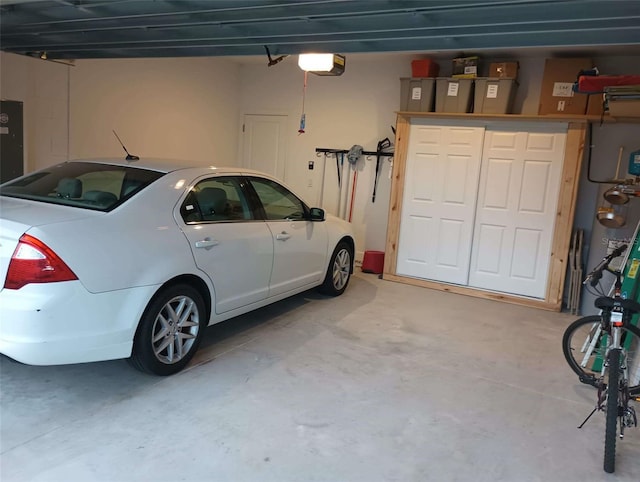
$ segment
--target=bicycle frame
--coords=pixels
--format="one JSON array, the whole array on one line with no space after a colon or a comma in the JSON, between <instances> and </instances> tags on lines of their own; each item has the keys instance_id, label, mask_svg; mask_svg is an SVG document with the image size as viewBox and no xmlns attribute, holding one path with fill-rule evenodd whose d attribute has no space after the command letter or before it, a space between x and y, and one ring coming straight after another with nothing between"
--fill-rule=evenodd
<instances>
[{"instance_id":1,"label":"bicycle frame","mask_svg":"<svg viewBox=\"0 0 640 482\"><path fill-rule=\"evenodd\" d=\"M602 296L596 299L595 305L602 311L599 317L591 317L592 325L582 325L580 319L569 326L563 337L563 349L568 362L574 367L578 366L593 374L588 376L574 369L578 374L581 382L592 385L597 388L596 406L578 428L582 428L596 411L603 411L606 416L604 470L613 473L615 466L615 452L616 438L623 439L625 428L638 425L635 409L628 403L632 400L640 400L631 394L637 393L637 383L640 378L640 360L630 360L629 355L637 353L638 341L637 329L632 325L632 318L636 313L640 313L640 304L633 300L622 298L622 271L610 269L609 264L613 258L621 255L627 247L622 245L603 259L585 279L584 284L590 283L593 288L598 285L604 271L615 275L615 283L608 297L601 291ZM587 328L585 341L579 340L576 349L572 350L570 346L573 330L579 330L581 326Z\"/></svg>"}]
</instances>

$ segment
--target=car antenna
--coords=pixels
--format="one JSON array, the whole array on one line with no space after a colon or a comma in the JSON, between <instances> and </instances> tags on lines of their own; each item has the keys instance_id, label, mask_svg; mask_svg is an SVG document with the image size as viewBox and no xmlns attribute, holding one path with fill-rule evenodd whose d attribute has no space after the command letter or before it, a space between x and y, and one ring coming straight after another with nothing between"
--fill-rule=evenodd
<instances>
[{"instance_id":1,"label":"car antenna","mask_svg":"<svg viewBox=\"0 0 640 482\"><path fill-rule=\"evenodd\" d=\"M117 139L126 153L127 154L126 159L126 160L130 161L134 161L139 160L139 156L131 155L128 151L123 143L117 134L115 130L112 130Z\"/></svg>"}]
</instances>

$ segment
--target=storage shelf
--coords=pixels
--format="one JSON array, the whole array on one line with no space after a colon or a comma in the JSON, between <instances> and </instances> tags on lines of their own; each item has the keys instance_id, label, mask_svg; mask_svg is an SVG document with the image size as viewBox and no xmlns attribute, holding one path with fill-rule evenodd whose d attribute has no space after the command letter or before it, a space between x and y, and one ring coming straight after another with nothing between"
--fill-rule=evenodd
<instances>
[{"instance_id":1,"label":"storage shelf","mask_svg":"<svg viewBox=\"0 0 640 482\"><path fill-rule=\"evenodd\" d=\"M445 118L476 119L504 119L534 121L559 121L583 123L598 123L602 120L605 123L640 123L640 117L614 117L607 115L602 118L600 116L578 115L561 115L551 114L547 115L527 114L495 114L473 113L456 113L434 112L410 112L400 111L396 114L406 117Z\"/></svg>"},{"instance_id":2,"label":"storage shelf","mask_svg":"<svg viewBox=\"0 0 640 482\"><path fill-rule=\"evenodd\" d=\"M600 121L600 116L572 115L473 114L414 112L398 112L396 127L396 143L391 188L384 272L383 278L446 291L451 291L469 295L487 297L487 291L467 286L463 288L427 280L420 280L398 274L397 269L401 214L403 209L403 205L409 137L412 120L418 118L473 120L488 123L493 120L497 124L501 121L512 126L519 122L567 122L567 133L555 221L553 228L553 235L547 284L544 299L534 300L513 295L507 298L501 293L490 295L502 301L553 310L560 310L562 305L565 278L568 262L566 254L569 250L580 176L580 169L586 141L587 128L590 123ZM637 124L640 119L633 119Z\"/></svg>"}]
</instances>

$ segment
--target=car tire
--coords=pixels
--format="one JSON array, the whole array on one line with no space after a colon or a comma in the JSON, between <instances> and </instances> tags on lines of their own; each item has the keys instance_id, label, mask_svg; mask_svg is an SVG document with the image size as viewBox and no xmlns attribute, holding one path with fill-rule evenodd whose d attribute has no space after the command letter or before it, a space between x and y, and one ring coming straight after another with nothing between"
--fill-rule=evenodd
<instances>
[{"instance_id":1,"label":"car tire","mask_svg":"<svg viewBox=\"0 0 640 482\"><path fill-rule=\"evenodd\" d=\"M172 375L182 370L189 362L197 350L204 330L207 325L205 305L199 292L191 286L184 284L179 284L161 290L149 303L140 321L134 340L132 354L128 361L135 368L144 372L162 376Z\"/></svg>"},{"instance_id":2,"label":"car tire","mask_svg":"<svg viewBox=\"0 0 640 482\"><path fill-rule=\"evenodd\" d=\"M349 282L352 270L353 250L346 242L342 241L336 247L332 255L323 284L319 288L319 292L332 296L337 296L342 294L345 290Z\"/></svg>"}]
</instances>

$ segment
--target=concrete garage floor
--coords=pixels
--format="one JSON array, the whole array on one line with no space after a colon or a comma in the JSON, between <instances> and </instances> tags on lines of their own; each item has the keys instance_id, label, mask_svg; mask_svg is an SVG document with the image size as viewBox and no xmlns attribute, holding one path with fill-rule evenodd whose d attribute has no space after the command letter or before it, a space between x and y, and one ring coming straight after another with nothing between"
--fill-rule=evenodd
<instances>
[{"instance_id":1,"label":"concrete garage floor","mask_svg":"<svg viewBox=\"0 0 640 482\"><path fill-rule=\"evenodd\" d=\"M1 358L1 482L20 481L586 481L640 481L640 429L630 430L626 439L619 443L616 475L610 476L602 471L604 416L597 413L582 431L575 428L594 406L595 389L580 385L562 358L560 339L572 316L449 294L380 280L374 275L357 274L345 295L334 300L310 292L208 329L200 352L187 370L168 379L146 376L130 369L124 361L56 367L29 367Z\"/></svg>"}]
</instances>

